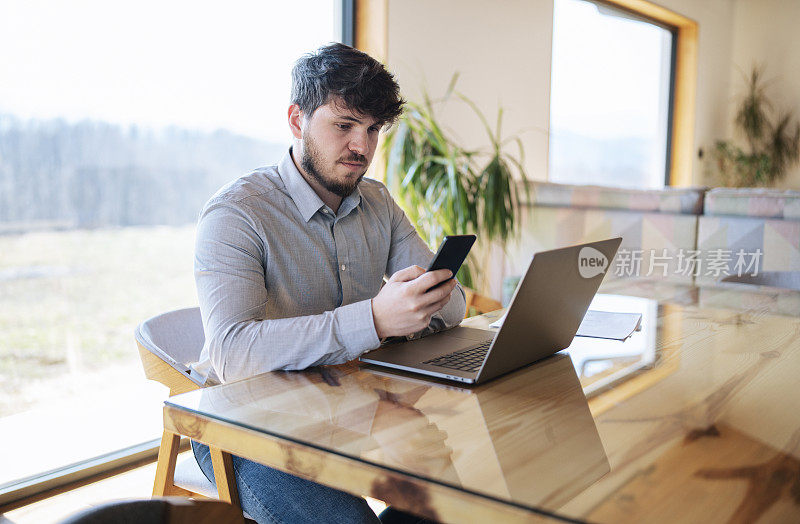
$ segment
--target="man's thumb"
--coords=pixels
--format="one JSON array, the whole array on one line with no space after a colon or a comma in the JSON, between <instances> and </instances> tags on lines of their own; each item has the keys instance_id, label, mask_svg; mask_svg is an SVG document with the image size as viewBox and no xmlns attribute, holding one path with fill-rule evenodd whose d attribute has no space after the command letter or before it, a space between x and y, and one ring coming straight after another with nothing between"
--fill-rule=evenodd
<instances>
[{"instance_id":1,"label":"man's thumb","mask_svg":"<svg viewBox=\"0 0 800 524\"><path fill-rule=\"evenodd\" d=\"M396 272L391 276L390 281L397 282L401 282L410 281L415 279L426 272L425 269L417 265L413 265L403 269Z\"/></svg>"}]
</instances>

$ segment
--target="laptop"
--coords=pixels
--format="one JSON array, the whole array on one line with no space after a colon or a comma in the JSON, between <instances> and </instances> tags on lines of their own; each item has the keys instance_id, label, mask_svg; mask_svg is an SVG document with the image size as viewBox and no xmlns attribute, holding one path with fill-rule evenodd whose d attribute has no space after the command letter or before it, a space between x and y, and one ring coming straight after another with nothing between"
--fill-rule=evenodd
<instances>
[{"instance_id":1,"label":"laptop","mask_svg":"<svg viewBox=\"0 0 800 524\"><path fill-rule=\"evenodd\" d=\"M484 382L552 355L569 346L623 239L617 238L535 253L509 305L506 317L499 331L459 326L414 341L391 342L361 356L360 360L366 363L471 384Z\"/></svg>"}]
</instances>

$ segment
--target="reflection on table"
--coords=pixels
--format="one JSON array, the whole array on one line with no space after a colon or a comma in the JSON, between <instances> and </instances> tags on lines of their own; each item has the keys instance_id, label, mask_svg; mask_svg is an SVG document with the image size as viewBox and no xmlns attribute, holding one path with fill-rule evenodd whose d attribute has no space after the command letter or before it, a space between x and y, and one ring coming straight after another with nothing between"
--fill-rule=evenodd
<instances>
[{"instance_id":1,"label":"reflection on table","mask_svg":"<svg viewBox=\"0 0 800 524\"><path fill-rule=\"evenodd\" d=\"M474 388L462 388L348 366L315 368L306 372L273 373L245 381L173 397L167 404L213 418L306 444L329 452L351 457L475 493L534 508L557 509L608 471L608 462L569 355L558 355L527 369Z\"/></svg>"},{"instance_id":2,"label":"reflection on table","mask_svg":"<svg viewBox=\"0 0 800 524\"><path fill-rule=\"evenodd\" d=\"M564 351L572 357L585 394L589 397L620 382L645 369L652 369L656 362L657 354L656 336L657 314L657 302L650 299L618 295L598 294L589 306L592 310L616 312L637 313L642 315L641 328L625 341L580 337L575 337L571 345Z\"/></svg>"}]
</instances>

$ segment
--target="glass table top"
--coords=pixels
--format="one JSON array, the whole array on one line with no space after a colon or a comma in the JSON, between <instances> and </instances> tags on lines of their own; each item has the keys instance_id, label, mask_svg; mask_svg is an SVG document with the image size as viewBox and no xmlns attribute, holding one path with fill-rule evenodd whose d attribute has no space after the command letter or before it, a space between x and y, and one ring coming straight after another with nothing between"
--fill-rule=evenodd
<instances>
[{"instance_id":1,"label":"glass table top","mask_svg":"<svg viewBox=\"0 0 800 524\"><path fill-rule=\"evenodd\" d=\"M538 509L557 508L609 471L607 459L570 356L557 355L530 367L473 388L463 388L349 366L320 367L302 372L276 372L232 384L200 390L170 398L167 404L230 423L468 491Z\"/></svg>"},{"instance_id":2,"label":"glass table top","mask_svg":"<svg viewBox=\"0 0 800 524\"><path fill-rule=\"evenodd\" d=\"M564 352L476 387L461 387L351 364L310 369L303 372L277 372L170 398L168 406L359 461L503 502L568 518L595 522L700 520L726 522L736 515L783 521L800 521L800 503L792 487L800 475L800 418L796 405L800 392L800 316L790 313L800 294L724 287L705 289L681 285L614 282L613 297L599 297L593 308L643 313L643 328L624 342L579 338ZM486 327L494 319L483 316L466 322L474 327ZM757 479L772 478L769 486Z\"/></svg>"}]
</instances>

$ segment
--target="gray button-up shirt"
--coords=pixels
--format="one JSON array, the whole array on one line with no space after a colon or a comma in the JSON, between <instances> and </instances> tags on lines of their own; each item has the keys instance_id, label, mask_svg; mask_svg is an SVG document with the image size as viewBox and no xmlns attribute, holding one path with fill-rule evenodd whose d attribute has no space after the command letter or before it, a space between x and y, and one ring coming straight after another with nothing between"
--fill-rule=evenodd
<instances>
[{"instance_id":1,"label":"gray button-up shirt","mask_svg":"<svg viewBox=\"0 0 800 524\"><path fill-rule=\"evenodd\" d=\"M198 222L195 255L195 277L206 340L199 361L191 367L209 383L227 382L278 369L302 369L314 365L346 362L379 345L372 315L371 300L380 290L384 277L414 264L426 267L434 257L382 183L365 177L334 213L305 181L288 152L277 166L262 168L223 187L204 206ZM454 326L464 317L465 305L464 292L457 285L448 304L434 316L423 334Z\"/></svg>"}]
</instances>

